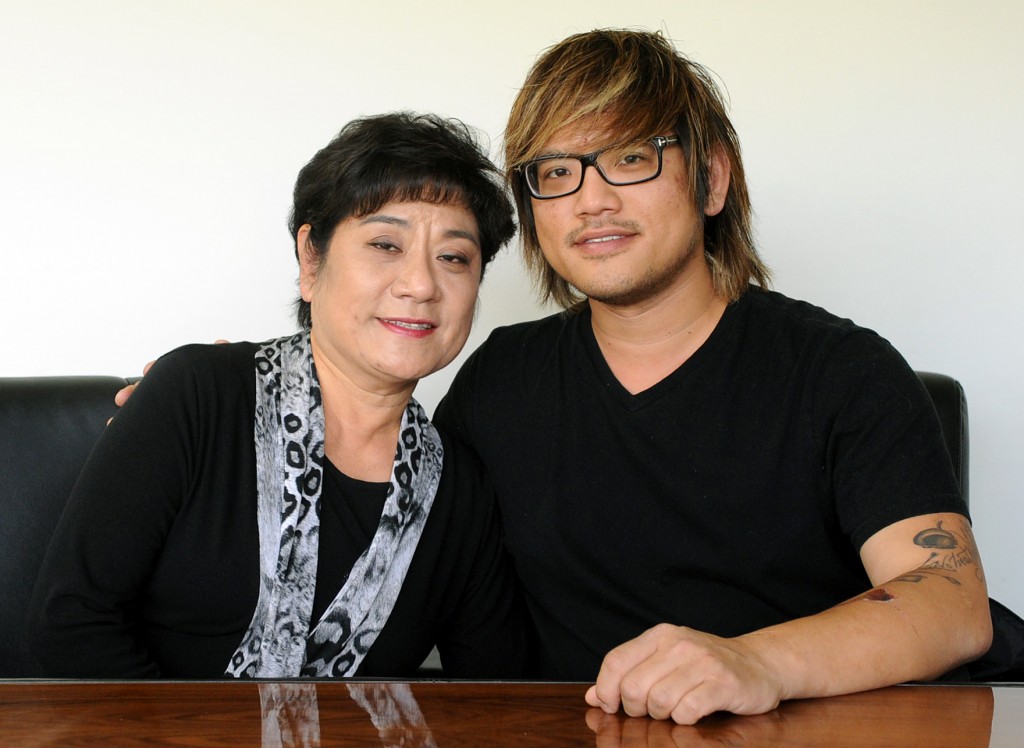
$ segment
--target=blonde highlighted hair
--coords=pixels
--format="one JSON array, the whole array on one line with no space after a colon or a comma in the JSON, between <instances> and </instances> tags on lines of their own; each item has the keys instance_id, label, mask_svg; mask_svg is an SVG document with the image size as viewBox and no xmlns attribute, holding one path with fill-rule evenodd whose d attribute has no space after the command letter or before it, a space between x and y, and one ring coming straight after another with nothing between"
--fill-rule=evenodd
<instances>
[{"instance_id":1,"label":"blonde highlighted hair","mask_svg":"<svg viewBox=\"0 0 1024 748\"><path fill-rule=\"evenodd\" d=\"M737 136L728 116L723 98L708 70L682 56L659 32L607 29L572 35L544 52L534 65L513 104L505 134L505 164L519 214L525 262L544 300L551 300L566 309L579 306L586 299L552 269L541 252L531 207L531 197L520 176L519 167L539 155L559 130L576 123L600 118L602 127L615 134L616 143L640 140L672 131L678 136L686 159L691 197L704 221L705 258L711 269L716 294L734 301L753 283L767 288L771 275L753 246L750 204ZM715 216L703 215L709 195L711 157L719 148L728 160L732 174L724 208Z\"/></svg>"}]
</instances>

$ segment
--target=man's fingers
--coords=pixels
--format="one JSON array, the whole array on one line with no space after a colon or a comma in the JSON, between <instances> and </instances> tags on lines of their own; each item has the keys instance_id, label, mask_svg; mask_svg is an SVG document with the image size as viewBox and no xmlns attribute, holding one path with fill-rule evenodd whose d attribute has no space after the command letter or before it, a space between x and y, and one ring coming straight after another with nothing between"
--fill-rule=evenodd
<instances>
[{"instance_id":1,"label":"man's fingers","mask_svg":"<svg viewBox=\"0 0 1024 748\"><path fill-rule=\"evenodd\" d=\"M626 671L620 672L618 689L624 711L631 716L652 715L662 720L668 717L680 696L698 683L700 679L700 669L694 666L706 650L693 637L693 633L682 627L661 624L650 629L634 641L638 646L633 652L647 655L642 659L635 657Z\"/></svg>"},{"instance_id":2,"label":"man's fingers","mask_svg":"<svg viewBox=\"0 0 1024 748\"><path fill-rule=\"evenodd\" d=\"M114 402L118 407L122 407L132 395L137 385L138 384L130 384L118 391L115 395ZM143 369L143 376L147 375L156 362L155 359L147 363ZM230 342L223 339L219 339L214 342L221 344ZM110 420L107 421L109 426Z\"/></svg>"},{"instance_id":3,"label":"man's fingers","mask_svg":"<svg viewBox=\"0 0 1024 748\"><path fill-rule=\"evenodd\" d=\"M703 717L726 708L726 704L723 699L724 694L721 685L711 681L704 681L680 697L668 714L661 718L670 718L678 724L687 725L694 724Z\"/></svg>"},{"instance_id":4,"label":"man's fingers","mask_svg":"<svg viewBox=\"0 0 1024 748\"><path fill-rule=\"evenodd\" d=\"M657 640L648 631L640 636L614 648L605 656L595 684L588 692L588 702L612 714L619 709L622 692L622 678L636 667L657 652ZM589 701L590 696L595 701Z\"/></svg>"},{"instance_id":5,"label":"man's fingers","mask_svg":"<svg viewBox=\"0 0 1024 748\"><path fill-rule=\"evenodd\" d=\"M643 746L647 748L677 748L684 745L688 746L693 744L694 734L670 722L658 721L642 718L638 719L624 716L620 714L609 714L597 709L590 709L585 716L586 724L595 734L595 748L621 748L625 746Z\"/></svg>"},{"instance_id":6,"label":"man's fingers","mask_svg":"<svg viewBox=\"0 0 1024 748\"><path fill-rule=\"evenodd\" d=\"M116 392L114 400L115 404L119 407L123 406L134 391L138 384L130 384Z\"/></svg>"}]
</instances>

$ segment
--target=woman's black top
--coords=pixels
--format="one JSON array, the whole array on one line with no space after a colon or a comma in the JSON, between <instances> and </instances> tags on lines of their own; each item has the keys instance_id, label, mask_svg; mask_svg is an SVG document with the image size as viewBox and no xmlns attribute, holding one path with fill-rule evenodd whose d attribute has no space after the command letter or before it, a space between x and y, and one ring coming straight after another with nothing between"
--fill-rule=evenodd
<instances>
[{"instance_id":1,"label":"woman's black top","mask_svg":"<svg viewBox=\"0 0 1024 748\"><path fill-rule=\"evenodd\" d=\"M258 597L259 554L254 453L255 344L241 344L183 347L162 358L102 435L78 481L51 542L36 588L28 624L34 652L52 676L220 678L250 623ZM444 467L438 492L404 584L390 618L357 672L359 676L407 676L413 674L436 643L448 677L513 677L522 674L525 658L523 621L510 568L502 548L500 527L492 489L474 455L442 433ZM381 514L386 484L353 480L329 464L321 497L321 528L313 621L317 621L372 538Z\"/></svg>"}]
</instances>

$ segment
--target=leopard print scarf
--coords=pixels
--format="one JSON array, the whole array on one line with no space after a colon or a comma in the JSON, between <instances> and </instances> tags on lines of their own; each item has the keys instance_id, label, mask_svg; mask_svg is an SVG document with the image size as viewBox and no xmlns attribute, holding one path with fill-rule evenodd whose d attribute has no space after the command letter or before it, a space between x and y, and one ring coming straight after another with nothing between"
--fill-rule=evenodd
<instances>
[{"instance_id":1,"label":"leopard print scarf","mask_svg":"<svg viewBox=\"0 0 1024 748\"><path fill-rule=\"evenodd\" d=\"M357 559L343 587L315 626L310 626L318 556L320 497L324 458L324 416L308 331L262 344L256 354L256 409L257 507L261 568L259 597L253 618L225 672L230 677L350 676L355 673L393 609L437 491L443 460L443 449L438 434L415 399L411 399L403 415L394 466L380 523L368 549Z\"/></svg>"}]
</instances>

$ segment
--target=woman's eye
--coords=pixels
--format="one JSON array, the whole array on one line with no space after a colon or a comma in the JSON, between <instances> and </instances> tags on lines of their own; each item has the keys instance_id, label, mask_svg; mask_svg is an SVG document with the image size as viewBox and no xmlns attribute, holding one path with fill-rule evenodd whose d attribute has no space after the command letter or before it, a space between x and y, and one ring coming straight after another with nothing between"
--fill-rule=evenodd
<instances>
[{"instance_id":1,"label":"woman's eye","mask_svg":"<svg viewBox=\"0 0 1024 748\"><path fill-rule=\"evenodd\" d=\"M459 265L469 265L469 259L463 255L454 253L447 253L439 256L439 259L447 263Z\"/></svg>"},{"instance_id":2,"label":"woman's eye","mask_svg":"<svg viewBox=\"0 0 1024 748\"><path fill-rule=\"evenodd\" d=\"M387 251L398 251L399 247L395 244L389 241L385 240L377 240L369 242L371 246Z\"/></svg>"}]
</instances>

